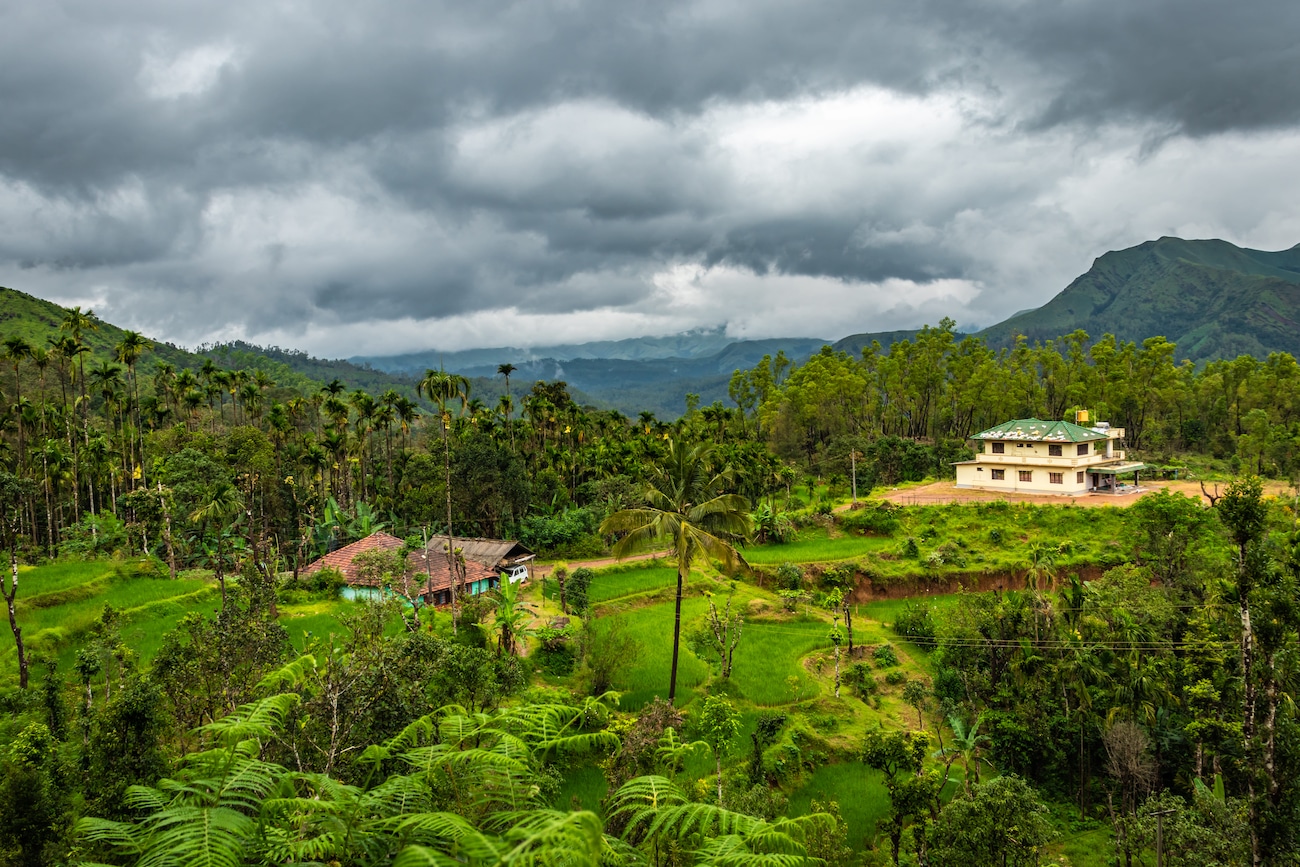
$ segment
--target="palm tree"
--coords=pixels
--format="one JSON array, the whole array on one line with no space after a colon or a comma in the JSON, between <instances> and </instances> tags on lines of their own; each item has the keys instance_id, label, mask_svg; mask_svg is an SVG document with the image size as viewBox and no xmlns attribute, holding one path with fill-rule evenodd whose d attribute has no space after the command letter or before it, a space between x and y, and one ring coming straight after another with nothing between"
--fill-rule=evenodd
<instances>
[{"instance_id":1,"label":"palm tree","mask_svg":"<svg viewBox=\"0 0 1300 867\"><path fill-rule=\"evenodd\" d=\"M224 580L224 547L225 535L220 531L222 525L242 511L244 504L243 496L235 486L226 481L218 481L203 499L200 505L190 516L190 520L201 525L205 531L212 523L218 526L218 540L215 561L215 575L221 590L223 611L226 604L226 588Z\"/></svg>"},{"instance_id":2,"label":"palm tree","mask_svg":"<svg viewBox=\"0 0 1300 867\"><path fill-rule=\"evenodd\" d=\"M20 364L32 356L33 350L30 344L22 337L14 336L4 340L3 344L5 357L12 365L14 373L15 389L15 405L20 406L22 402L20 374ZM15 468L22 474L22 466L25 461L24 440L24 427L22 423L21 413L18 413L18 454Z\"/></svg>"},{"instance_id":3,"label":"palm tree","mask_svg":"<svg viewBox=\"0 0 1300 867\"><path fill-rule=\"evenodd\" d=\"M602 534L624 534L614 548L615 556L621 559L635 552L667 544L671 546L677 561L677 580L672 660L668 698L671 704L675 699L680 643L681 612L684 584L693 563L706 557L721 561L728 570L750 568L733 545L734 541L745 538L750 531L749 503L743 496L725 492L733 480L730 470L715 471L713 447L708 444L688 446L669 439L667 454L663 463L655 468L645 495L646 507L620 510L605 520L599 529Z\"/></svg>"},{"instance_id":4,"label":"palm tree","mask_svg":"<svg viewBox=\"0 0 1300 867\"><path fill-rule=\"evenodd\" d=\"M510 416L510 409L512 405L512 398L510 384L510 375L517 370L516 366L510 363L498 364L497 372L505 377L507 403L503 404L507 414L506 417L507 426L510 430L511 436L511 449L513 453L515 448L513 427Z\"/></svg>"},{"instance_id":5,"label":"palm tree","mask_svg":"<svg viewBox=\"0 0 1300 867\"><path fill-rule=\"evenodd\" d=\"M453 627L454 632L456 613L456 584L457 566L452 534L452 494L450 472L450 455L449 432L451 418L447 408L448 401L459 399L463 407L468 402L470 385L467 379L460 375L429 369L417 385L417 393L425 395L438 406L444 450L444 461L446 496L446 553L451 584L451 603Z\"/></svg>"},{"instance_id":6,"label":"palm tree","mask_svg":"<svg viewBox=\"0 0 1300 867\"><path fill-rule=\"evenodd\" d=\"M140 422L138 381L136 375L136 363L143 354L153 348L153 344L139 333L129 330L124 332L122 340L115 346L115 354L118 360L127 366L133 401L133 421L136 434L132 439L132 464L140 467L141 472L140 487L148 487L144 472L143 441ZM138 458L140 463L136 464L136 436L139 444Z\"/></svg>"}]
</instances>

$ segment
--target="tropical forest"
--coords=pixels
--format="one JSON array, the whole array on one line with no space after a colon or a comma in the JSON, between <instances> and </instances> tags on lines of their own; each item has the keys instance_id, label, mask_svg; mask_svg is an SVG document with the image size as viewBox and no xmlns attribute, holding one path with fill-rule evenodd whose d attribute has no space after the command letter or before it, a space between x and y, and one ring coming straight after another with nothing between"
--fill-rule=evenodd
<instances>
[{"instance_id":1,"label":"tropical forest","mask_svg":"<svg viewBox=\"0 0 1300 867\"><path fill-rule=\"evenodd\" d=\"M397 865L626 865L632 867L855 865L1124 865L1293 865L1300 862L1300 367L1287 352L1192 360L1161 335L1133 341L1078 328L1050 338L964 336L948 318L896 340L790 355L778 350L728 375L725 401L681 393L677 413L615 410L556 379L530 379L506 356L492 375L469 376L436 366L408 376L239 344L183 349L6 289L0 343L0 531L9 634L0 653L0 865ZM1120 493L1071 497L1007 495L956 488L954 465L980 455L978 432L1026 418L1121 428L1127 457L1143 469ZM472 586L466 571L472 539L514 543L528 572ZM356 543L382 538L344 568L318 562ZM434 572L451 577L446 600L421 593Z\"/></svg>"}]
</instances>

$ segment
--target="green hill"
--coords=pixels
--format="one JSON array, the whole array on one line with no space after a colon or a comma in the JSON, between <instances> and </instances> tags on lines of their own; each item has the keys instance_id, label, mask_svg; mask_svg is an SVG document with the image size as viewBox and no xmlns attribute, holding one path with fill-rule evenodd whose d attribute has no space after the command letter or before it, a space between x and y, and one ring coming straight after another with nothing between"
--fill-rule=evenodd
<instances>
[{"instance_id":1,"label":"green hill","mask_svg":"<svg viewBox=\"0 0 1300 867\"><path fill-rule=\"evenodd\" d=\"M0 287L0 338L21 337L33 346L48 347L47 339L64 337L59 328L68 309L13 289ZM114 347L124 338L125 330L96 318L98 329L84 332L83 338L91 348L93 356L98 359L112 359ZM168 343L155 341L154 350L141 360L141 371L150 370L158 360L165 360L179 367L196 367L202 361L192 353Z\"/></svg>"},{"instance_id":2,"label":"green hill","mask_svg":"<svg viewBox=\"0 0 1300 867\"><path fill-rule=\"evenodd\" d=\"M415 397L413 380L343 362L323 361L298 352L262 348L240 343L203 347L193 352L163 341L153 340L154 349L142 357L139 366L142 393L148 393L153 389L149 379L160 361L171 363L178 369L200 369L208 357L226 369L262 369L277 383L278 389L274 396L282 398L291 393L309 393L318 390L322 384L336 377L350 389L362 388L376 395L392 387L408 397ZM0 339L20 336L33 346L48 347L49 338L57 339L65 335L59 330L68 309L11 288L0 287ZM83 332L83 338L92 350L86 363L113 360L115 347L122 339L126 330L96 317L97 329ZM29 371L25 379L34 377Z\"/></svg>"},{"instance_id":3,"label":"green hill","mask_svg":"<svg viewBox=\"0 0 1300 867\"><path fill-rule=\"evenodd\" d=\"M1274 350L1300 356L1300 245L1284 251L1270 252L1241 248L1222 240L1185 240L1167 237L1120 251L1109 252L1097 259L1091 269L1042 307L1018 314L979 333L992 346L1008 346L1019 333L1033 341L1055 338L1081 328L1094 337L1110 332L1122 340L1138 342L1158 334L1177 344L1179 357L1199 362L1247 353L1262 358Z\"/></svg>"}]
</instances>

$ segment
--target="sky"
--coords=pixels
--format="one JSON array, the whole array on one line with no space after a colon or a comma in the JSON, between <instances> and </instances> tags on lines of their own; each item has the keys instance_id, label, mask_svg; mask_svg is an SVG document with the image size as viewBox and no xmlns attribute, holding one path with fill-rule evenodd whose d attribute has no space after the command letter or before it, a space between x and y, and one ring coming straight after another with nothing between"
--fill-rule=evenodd
<instances>
[{"instance_id":1,"label":"sky","mask_svg":"<svg viewBox=\"0 0 1300 867\"><path fill-rule=\"evenodd\" d=\"M950 315L963 329L984 326L1048 301L1103 253L1163 236L1218 238L1263 250L1300 243L1300 5L1292 0L708 0L531 0L516 2L234 0L189 4L160 0L23 0L0 5L0 284L67 305L87 305L107 321L185 346L236 338L330 357L582 342L723 327L734 337L821 336L916 327Z\"/></svg>"}]
</instances>

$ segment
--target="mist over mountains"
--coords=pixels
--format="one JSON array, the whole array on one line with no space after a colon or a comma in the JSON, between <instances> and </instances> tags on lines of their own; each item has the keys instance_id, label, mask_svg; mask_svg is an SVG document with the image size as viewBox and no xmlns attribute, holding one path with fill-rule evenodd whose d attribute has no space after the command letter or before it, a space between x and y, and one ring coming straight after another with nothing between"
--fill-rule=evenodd
<instances>
[{"instance_id":1,"label":"mist over mountains","mask_svg":"<svg viewBox=\"0 0 1300 867\"><path fill-rule=\"evenodd\" d=\"M1032 342L1050 340L1082 328L1095 338L1109 332L1121 340L1139 342L1160 335L1178 345L1178 357L1198 363L1245 353L1261 357L1280 350L1300 357L1300 245L1276 253L1242 248L1222 240L1188 240L1166 237L1100 256L1087 271L1040 308L1024 311L975 333L997 349L1011 346L1019 334ZM834 341L805 338L733 340L718 328L697 330L671 336L520 349L500 348L444 353L433 351L388 357L361 357L351 361L394 373L415 373L440 365L467 376L492 377L501 363L516 365L515 380L562 379L601 402L627 413L648 409L667 419L682 413L686 393L698 394L703 404L727 399L727 384L733 369L753 367L764 355L782 352L800 363L826 343L855 355L874 341L883 347L916 334L914 330L856 333Z\"/></svg>"},{"instance_id":2,"label":"mist over mountains","mask_svg":"<svg viewBox=\"0 0 1300 867\"><path fill-rule=\"evenodd\" d=\"M1047 303L974 333L995 348L1008 348L1022 335L1031 342L1049 340L1082 329L1094 338L1108 332L1133 343L1161 335L1178 345L1177 357L1197 363L1245 354L1262 358L1282 350L1300 358L1300 245L1274 252L1248 249L1220 240L1186 240L1167 237L1106 254ZM720 327L672 335L519 349L504 347L442 353L438 351L327 361L293 350L237 344L199 348L198 354L159 341L146 366L165 360L182 367L195 367L207 356L227 365L263 367L281 381L294 377L323 383L337 377L350 388L380 391L391 387L414 397L414 383L424 370L441 367L472 378L476 395L493 401L505 389L497 366L512 363L516 396L539 380L564 380L578 399L633 415L647 410L668 421L684 412L686 394L698 394L702 404L729 400L727 388L733 370L753 368L765 355L783 354L800 363L827 344L855 355L875 341L884 349L917 333L913 330L856 333L834 341L806 337L735 340ZM40 343L56 333L64 308L18 291L0 289L0 332ZM106 321L90 338L94 350L108 354L122 331Z\"/></svg>"}]
</instances>

